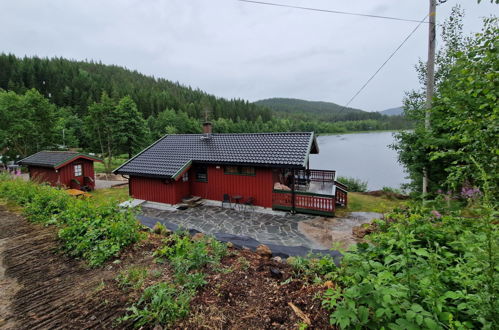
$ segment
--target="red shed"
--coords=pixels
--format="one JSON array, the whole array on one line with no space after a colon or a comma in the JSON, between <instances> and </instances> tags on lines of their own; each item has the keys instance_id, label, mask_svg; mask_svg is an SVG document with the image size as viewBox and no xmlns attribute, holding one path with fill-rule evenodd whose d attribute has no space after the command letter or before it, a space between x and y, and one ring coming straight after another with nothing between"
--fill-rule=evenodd
<instances>
[{"instance_id":1,"label":"red shed","mask_svg":"<svg viewBox=\"0 0 499 330\"><path fill-rule=\"evenodd\" d=\"M313 132L275 133L211 134L211 123L204 123L204 134L174 134L165 136L115 170L114 173L129 176L129 194L134 198L170 204L180 203L183 198L195 196L210 200L221 201L228 195L232 202L241 203L247 202L262 207L308 213L327 215L333 215L336 204L347 205L347 192L345 186L335 181L335 171L309 169L309 155L319 153L317 142Z\"/></svg>"},{"instance_id":2,"label":"red shed","mask_svg":"<svg viewBox=\"0 0 499 330\"><path fill-rule=\"evenodd\" d=\"M66 151L41 151L19 161L18 164L23 165L28 167L30 177L31 181L46 182L52 185L84 190L92 190L95 188L94 161L102 161L95 157L76 152Z\"/></svg>"}]
</instances>

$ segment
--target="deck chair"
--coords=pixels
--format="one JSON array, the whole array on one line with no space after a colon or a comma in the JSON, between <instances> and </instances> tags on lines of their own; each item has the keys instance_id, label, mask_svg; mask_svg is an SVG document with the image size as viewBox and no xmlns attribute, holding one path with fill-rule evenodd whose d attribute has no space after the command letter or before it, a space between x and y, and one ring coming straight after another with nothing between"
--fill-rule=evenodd
<instances>
[{"instance_id":1,"label":"deck chair","mask_svg":"<svg viewBox=\"0 0 499 330\"><path fill-rule=\"evenodd\" d=\"M252 211L255 211L255 204L254 206L255 201L253 197L249 197L244 203L245 210L248 210L246 209L251 208Z\"/></svg>"},{"instance_id":2,"label":"deck chair","mask_svg":"<svg viewBox=\"0 0 499 330\"><path fill-rule=\"evenodd\" d=\"M224 194L223 196L222 205L221 205L223 209L224 205L225 204L229 204L229 208L233 208L232 207L231 199L229 194Z\"/></svg>"}]
</instances>

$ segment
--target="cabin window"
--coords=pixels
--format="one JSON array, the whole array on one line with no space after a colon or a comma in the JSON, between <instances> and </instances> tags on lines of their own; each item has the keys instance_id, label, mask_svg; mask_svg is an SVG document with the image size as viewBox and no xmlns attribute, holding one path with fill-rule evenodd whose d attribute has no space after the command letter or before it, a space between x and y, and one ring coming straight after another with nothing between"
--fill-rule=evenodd
<instances>
[{"instance_id":1,"label":"cabin window","mask_svg":"<svg viewBox=\"0 0 499 330\"><path fill-rule=\"evenodd\" d=\"M196 181L204 182L208 182L207 166L201 166L196 168Z\"/></svg>"},{"instance_id":2,"label":"cabin window","mask_svg":"<svg viewBox=\"0 0 499 330\"><path fill-rule=\"evenodd\" d=\"M225 166L224 169L224 173L226 174L245 175L253 176L256 174L255 169L254 167L242 166Z\"/></svg>"},{"instance_id":3,"label":"cabin window","mask_svg":"<svg viewBox=\"0 0 499 330\"><path fill-rule=\"evenodd\" d=\"M239 170L237 166L225 166L224 169L224 173L227 174L239 174Z\"/></svg>"},{"instance_id":4,"label":"cabin window","mask_svg":"<svg viewBox=\"0 0 499 330\"><path fill-rule=\"evenodd\" d=\"M182 182L188 182L189 180L188 172L186 172L182 177Z\"/></svg>"},{"instance_id":5,"label":"cabin window","mask_svg":"<svg viewBox=\"0 0 499 330\"><path fill-rule=\"evenodd\" d=\"M74 176L78 177L81 176L82 176L82 166L81 164L78 164L74 165Z\"/></svg>"}]
</instances>

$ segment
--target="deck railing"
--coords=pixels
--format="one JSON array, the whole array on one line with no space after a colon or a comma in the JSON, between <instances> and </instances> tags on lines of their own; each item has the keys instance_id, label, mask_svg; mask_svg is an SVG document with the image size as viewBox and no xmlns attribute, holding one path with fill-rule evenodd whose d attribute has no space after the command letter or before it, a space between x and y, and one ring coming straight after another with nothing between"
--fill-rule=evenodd
<instances>
[{"instance_id":1,"label":"deck railing","mask_svg":"<svg viewBox=\"0 0 499 330\"><path fill-rule=\"evenodd\" d=\"M316 170L307 169L303 170L298 170L296 173L297 178L305 178L310 181L319 182L334 182L335 178L336 172L331 170Z\"/></svg>"},{"instance_id":2,"label":"deck railing","mask_svg":"<svg viewBox=\"0 0 499 330\"><path fill-rule=\"evenodd\" d=\"M313 214L330 216L334 216L335 208L335 196L311 193L308 192L294 191L294 197L292 192L287 190L273 190L273 209L284 210L293 210L293 197L294 199L294 209L296 212Z\"/></svg>"}]
</instances>

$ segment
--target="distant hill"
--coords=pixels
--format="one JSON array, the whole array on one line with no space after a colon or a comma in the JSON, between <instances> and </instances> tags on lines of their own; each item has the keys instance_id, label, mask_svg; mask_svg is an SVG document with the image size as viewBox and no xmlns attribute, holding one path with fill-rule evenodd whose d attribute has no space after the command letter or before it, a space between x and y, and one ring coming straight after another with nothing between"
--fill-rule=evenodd
<instances>
[{"instance_id":1,"label":"distant hill","mask_svg":"<svg viewBox=\"0 0 499 330\"><path fill-rule=\"evenodd\" d=\"M353 108L346 108L333 102L311 101L289 98L271 98L254 102L255 104L269 108L274 111L277 115L291 116L303 118L312 118L330 121L347 121L354 120L379 119L383 117L381 114L374 112L369 112Z\"/></svg>"},{"instance_id":2,"label":"distant hill","mask_svg":"<svg viewBox=\"0 0 499 330\"><path fill-rule=\"evenodd\" d=\"M381 111L379 111L379 113L390 116L402 115L403 113L403 107L394 107L396 108L392 108Z\"/></svg>"}]
</instances>

